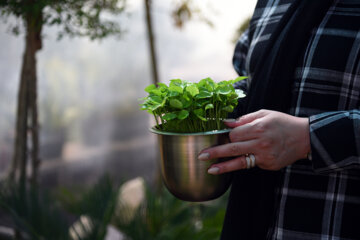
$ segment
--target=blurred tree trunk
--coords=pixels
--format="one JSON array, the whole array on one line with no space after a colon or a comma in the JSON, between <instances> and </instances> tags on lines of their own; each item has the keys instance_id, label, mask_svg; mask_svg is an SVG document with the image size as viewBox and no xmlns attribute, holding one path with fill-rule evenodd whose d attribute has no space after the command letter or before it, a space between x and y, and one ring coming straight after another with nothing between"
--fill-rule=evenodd
<instances>
[{"instance_id":1,"label":"blurred tree trunk","mask_svg":"<svg viewBox=\"0 0 360 240\"><path fill-rule=\"evenodd\" d=\"M150 51L151 58L152 78L153 83L156 84L159 82L158 73L157 61L156 54L154 39L154 37L152 25L152 18L151 14L152 0L144 0L145 5L146 17L147 30L148 34L148 39Z\"/></svg>"},{"instance_id":2,"label":"blurred tree trunk","mask_svg":"<svg viewBox=\"0 0 360 240\"><path fill-rule=\"evenodd\" d=\"M26 187L27 169L27 165L30 152L31 154L31 166L32 168L31 183L35 185L37 181L37 174L40 161L38 155L39 150L38 127L37 104L37 85L36 62L36 52L42 48L41 32L42 30L42 9L41 9L35 13L29 13L24 20L26 26L25 47L22 64L20 80L20 85L18 95L18 103L17 108L14 152L11 169L10 170L10 179L19 182L23 191ZM31 139L31 145L28 141L28 133L30 133ZM29 152L29 146L31 147Z\"/></svg>"}]
</instances>

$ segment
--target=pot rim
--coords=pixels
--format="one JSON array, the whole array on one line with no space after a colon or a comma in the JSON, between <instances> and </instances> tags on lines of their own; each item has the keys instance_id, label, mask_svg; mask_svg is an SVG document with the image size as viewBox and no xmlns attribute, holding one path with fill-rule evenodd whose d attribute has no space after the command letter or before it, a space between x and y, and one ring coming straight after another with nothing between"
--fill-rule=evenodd
<instances>
[{"instance_id":1,"label":"pot rim","mask_svg":"<svg viewBox=\"0 0 360 240\"><path fill-rule=\"evenodd\" d=\"M169 132L156 129L155 126L149 128L150 132L160 135L180 136L198 136L211 135L228 133L233 129L231 129L215 130L203 132L189 133L183 133Z\"/></svg>"}]
</instances>

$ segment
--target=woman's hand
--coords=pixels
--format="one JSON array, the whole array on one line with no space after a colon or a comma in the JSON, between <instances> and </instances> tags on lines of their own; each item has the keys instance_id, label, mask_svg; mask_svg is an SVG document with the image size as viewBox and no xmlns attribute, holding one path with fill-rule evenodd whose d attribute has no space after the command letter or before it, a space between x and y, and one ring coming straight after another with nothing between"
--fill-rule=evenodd
<instances>
[{"instance_id":1,"label":"woman's hand","mask_svg":"<svg viewBox=\"0 0 360 240\"><path fill-rule=\"evenodd\" d=\"M263 169L270 170L278 170L291 164L300 159L305 158L310 151L309 128L308 118L300 118L279 112L266 110L259 111L245 115L234 121L224 121L227 126L233 128L229 135L230 137L230 143L203 150L198 156L199 160L206 160L225 157L234 157L233 159L220 163L212 165L208 172L211 174L219 174L247 168L245 154L254 154L257 166Z\"/></svg>"}]
</instances>

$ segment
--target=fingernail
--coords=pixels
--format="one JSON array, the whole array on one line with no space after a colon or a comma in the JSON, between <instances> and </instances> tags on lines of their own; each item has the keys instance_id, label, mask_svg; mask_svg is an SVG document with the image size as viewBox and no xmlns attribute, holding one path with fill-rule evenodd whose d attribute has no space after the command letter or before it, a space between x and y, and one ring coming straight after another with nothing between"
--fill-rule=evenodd
<instances>
[{"instance_id":1,"label":"fingernail","mask_svg":"<svg viewBox=\"0 0 360 240\"><path fill-rule=\"evenodd\" d=\"M210 154L208 153L201 153L198 157L198 159L203 161L204 160L208 160L210 156Z\"/></svg>"},{"instance_id":2,"label":"fingernail","mask_svg":"<svg viewBox=\"0 0 360 240\"><path fill-rule=\"evenodd\" d=\"M207 172L210 174L215 175L219 173L220 169L217 167L213 167L209 168Z\"/></svg>"},{"instance_id":3,"label":"fingernail","mask_svg":"<svg viewBox=\"0 0 360 240\"><path fill-rule=\"evenodd\" d=\"M224 119L223 122L231 123L236 122L236 119L230 118L232 119Z\"/></svg>"}]
</instances>

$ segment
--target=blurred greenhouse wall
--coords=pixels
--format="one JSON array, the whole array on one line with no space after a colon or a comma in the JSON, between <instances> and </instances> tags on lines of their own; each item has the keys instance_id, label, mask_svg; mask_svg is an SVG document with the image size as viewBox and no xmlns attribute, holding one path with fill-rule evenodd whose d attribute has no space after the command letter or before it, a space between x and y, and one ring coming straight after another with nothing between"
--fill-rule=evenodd
<instances>
[{"instance_id":1,"label":"blurred greenhouse wall","mask_svg":"<svg viewBox=\"0 0 360 240\"><path fill-rule=\"evenodd\" d=\"M113 38L92 42L85 39L64 39L57 42L54 28L44 29L44 47L37 56L38 61L40 129L40 154L43 161L41 168L41 182L46 187L91 184L106 172L118 181L139 176L152 183L156 175L156 138L147 131L152 122L147 113L139 110L139 100L144 94L144 87L151 83L151 77L143 8L143 0L133 0L129 2L128 14L118 19L127 32L119 39ZM236 77L231 62L234 45L232 39L240 23L252 13L256 0L246 1L225 0L221 2L213 0L205 1L196 1L205 16L214 23L213 29L202 22L193 21L186 24L182 30L175 28L170 14L173 1L155 0L153 8L153 16L160 80L166 82L173 78L179 78L196 81L206 77L211 77L216 80L231 79ZM14 135L16 98L18 87L21 60L24 48L23 35L16 37L9 33L8 25L0 21L0 30L0 174L4 174L11 161Z\"/></svg>"}]
</instances>

